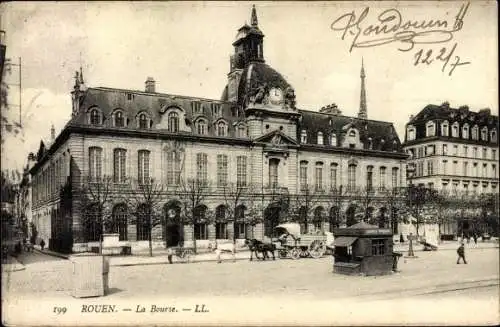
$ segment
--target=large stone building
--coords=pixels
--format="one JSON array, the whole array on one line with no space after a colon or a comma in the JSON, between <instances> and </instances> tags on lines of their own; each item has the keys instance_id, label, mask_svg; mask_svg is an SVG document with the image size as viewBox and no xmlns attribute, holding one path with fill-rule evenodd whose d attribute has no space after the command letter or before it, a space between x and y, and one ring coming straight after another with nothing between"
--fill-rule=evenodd
<instances>
[{"instance_id":1,"label":"large stone building","mask_svg":"<svg viewBox=\"0 0 500 327\"><path fill-rule=\"evenodd\" d=\"M405 154L392 123L367 119L364 67L361 73L362 90L358 117L343 116L336 105L328 105L317 112L298 109L295 99L295 91L283 76L265 62L263 48L264 35L259 28L255 8L253 8L250 25L245 24L237 32L227 85L220 100L160 93L156 90L154 78L147 78L144 91L85 86L82 72L76 74L73 96L72 118L48 148L42 142L33 169L33 216L41 237L50 240L53 248L63 248L73 243L73 250L99 239L102 227L91 219L103 214L115 222L112 229L135 247L143 247L151 234L157 246L171 246L183 241L186 247L195 239L198 247L206 246L209 240L251 237L260 238L271 235L274 226L283 221L299 220L304 231L315 229L329 229L363 219L372 220L377 218L381 224L388 225L387 217L395 213L399 196L395 191L406 184ZM141 190L152 178L162 186L158 225L150 230L144 223L144 203L131 200L130 187ZM112 191L102 213L85 209L83 189L101 182L110 175Z\"/></svg>"},{"instance_id":2,"label":"large stone building","mask_svg":"<svg viewBox=\"0 0 500 327\"><path fill-rule=\"evenodd\" d=\"M442 194L458 199L464 206L454 205L455 209L462 207L458 213L450 211L450 215L455 216L449 223L442 226L441 233L450 235L457 234L457 221L456 216L467 216L462 218L473 219L479 216L480 207L472 205L481 195L498 194L498 116L492 115L490 109L482 109L477 112L471 111L467 105L459 108L451 108L448 102L441 105L428 105L416 115L410 119L406 126L406 133L404 148L409 155L408 164L414 166L414 171L411 175L410 183L436 189Z\"/></svg>"}]
</instances>

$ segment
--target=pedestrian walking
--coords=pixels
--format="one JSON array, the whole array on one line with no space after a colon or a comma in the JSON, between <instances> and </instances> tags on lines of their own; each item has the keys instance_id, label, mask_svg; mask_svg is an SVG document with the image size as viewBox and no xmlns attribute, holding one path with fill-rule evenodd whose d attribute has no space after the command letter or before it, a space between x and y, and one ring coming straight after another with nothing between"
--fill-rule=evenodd
<instances>
[{"instance_id":1,"label":"pedestrian walking","mask_svg":"<svg viewBox=\"0 0 500 327\"><path fill-rule=\"evenodd\" d=\"M458 257L457 262L458 265L460 263L460 259L462 259L464 263L464 264L468 264L467 263L465 256L465 252L464 245L462 242L457 250Z\"/></svg>"},{"instance_id":2,"label":"pedestrian walking","mask_svg":"<svg viewBox=\"0 0 500 327\"><path fill-rule=\"evenodd\" d=\"M43 252L45 245L45 243L43 239L42 239L40 243L41 249Z\"/></svg>"},{"instance_id":3,"label":"pedestrian walking","mask_svg":"<svg viewBox=\"0 0 500 327\"><path fill-rule=\"evenodd\" d=\"M478 235L476 234L473 235L474 242L477 246L477 243Z\"/></svg>"}]
</instances>

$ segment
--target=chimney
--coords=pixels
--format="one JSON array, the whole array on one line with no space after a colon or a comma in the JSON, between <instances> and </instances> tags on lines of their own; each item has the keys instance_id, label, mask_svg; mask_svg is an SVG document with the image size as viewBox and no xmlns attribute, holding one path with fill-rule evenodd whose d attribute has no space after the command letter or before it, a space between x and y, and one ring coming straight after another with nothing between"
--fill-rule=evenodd
<instances>
[{"instance_id":1,"label":"chimney","mask_svg":"<svg viewBox=\"0 0 500 327\"><path fill-rule=\"evenodd\" d=\"M54 142L55 138L55 129L53 124L52 123L51 132L51 141Z\"/></svg>"},{"instance_id":2,"label":"chimney","mask_svg":"<svg viewBox=\"0 0 500 327\"><path fill-rule=\"evenodd\" d=\"M148 77L145 83L145 92L151 93L155 93L155 81L152 77Z\"/></svg>"}]
</instances>

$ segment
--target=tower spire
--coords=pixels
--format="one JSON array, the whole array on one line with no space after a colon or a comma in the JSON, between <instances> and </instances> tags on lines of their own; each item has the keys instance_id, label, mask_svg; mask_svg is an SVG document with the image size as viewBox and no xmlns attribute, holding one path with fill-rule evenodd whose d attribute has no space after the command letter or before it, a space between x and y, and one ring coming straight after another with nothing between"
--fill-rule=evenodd
<instances>
[{"instance_id":1,"label":"tower spire","mask_svg":"<svg viewBox=\"0 0 500 327\"><path fill-rule=\"evenodd\" d=\"M255 27L258 26L258 21L256 11L255 5L252 6L251 21L251 26Z\"/></svg>"},{"instance_id":2,"label":"tower spire","mask_svg":"<svg viewBox=\"0 0 500 327\"><path fill-rule=\"evenodd\" d=\"M365 79L366 75L365 74L364 65L364 61L362 57L362 64L360 76L361 80L360 104L358 115L359 118L367 119L367 107L366 98Z\"/></svg>"}]
</instances>

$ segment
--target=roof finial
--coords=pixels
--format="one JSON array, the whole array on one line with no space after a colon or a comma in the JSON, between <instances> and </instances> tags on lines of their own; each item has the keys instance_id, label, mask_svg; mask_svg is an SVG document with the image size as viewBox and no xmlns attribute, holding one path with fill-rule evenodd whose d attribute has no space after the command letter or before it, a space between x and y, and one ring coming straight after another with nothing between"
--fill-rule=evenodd
<instances>
[{"instance_id":1,"label":"roof finial","mask_svg":"<svg viewBox=\"0 0 500 327\"><path fill-rule=\"evenodd\" d=\"M254 27L258 26L258 21L256 11L255 5L252 6L251 22L251 26L255 26Z\"/></svg>"},{"instance_id":2,"label":"roof finial","mask_svg":"<svg viewBox=\"0 0 500 327\"><path fill-rule=\"evenodd\" d=\"M365 81L364 60L362 56L362 64L360 78L361 76L361 83L360 102L360 106L358 114L359 119L360 118L367 119L367 109L366 96Z\"/></svg>"},{"instance_id":3,"label":"roof finial","mask_svg":"<svg viewBox=\"0 0 500 327\"><path fill-rule=\"evenodd\" d=\"M82 54L80 51L80 82L79 80L80 84L84 84L83 74L82 65Z\"/></svg>"},{"instance_id":4,"label":"roof finial","mask_svg":"<svg viewBox=\"0 0 500 327\"><path fill-rule=\"evenodd\" d=\"M55 128L53 123L51 126L51 141L53 142L55 139Z\"/></svg>"}]
</instances>

